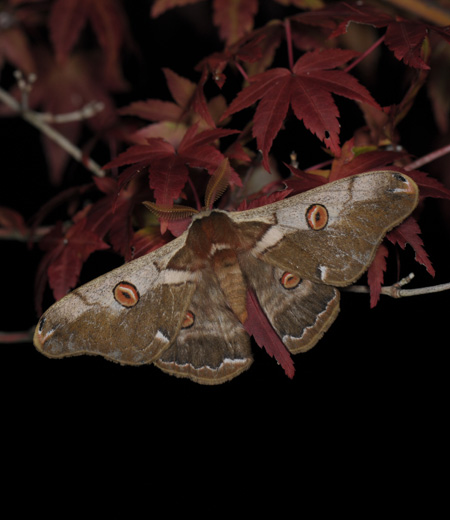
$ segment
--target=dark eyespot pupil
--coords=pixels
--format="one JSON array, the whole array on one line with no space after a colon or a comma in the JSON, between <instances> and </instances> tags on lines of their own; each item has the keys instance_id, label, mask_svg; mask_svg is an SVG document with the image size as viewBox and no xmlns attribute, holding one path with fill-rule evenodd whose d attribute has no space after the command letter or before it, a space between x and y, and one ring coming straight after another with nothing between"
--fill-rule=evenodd
<instances>
[{"instance_id":1,"label":"dark eyespot pupil","mask_svg":"<svg viewBox=\"0 0 450 520\"><path fill-rule=\"evenodd\" d=\"M47 318L42 318L39 324L39 332L41 332L45 323L46 319Z\"/></svg>"},{"instance_id":2,"label":"dark eyespot pupil","mask_svg":"<svg viewBox=\"0 0 450 520\"><path fill-rule=\"evenodd\" d=\"M398 180L402 182L407 182L405 177L400 174L398 174L398 173L393 176Z\"/></svg>"},{"instance_id":3,"label":"dark eyespot pupil","mask_svg":"<svg viewBox=\"0 0 450 520\"><path fill-rule=\"evenodd\" d=\"M130 293L129 295L127 292L121 291L122 296L128 299L131 299Z\"/></svg>"}]
</instances>

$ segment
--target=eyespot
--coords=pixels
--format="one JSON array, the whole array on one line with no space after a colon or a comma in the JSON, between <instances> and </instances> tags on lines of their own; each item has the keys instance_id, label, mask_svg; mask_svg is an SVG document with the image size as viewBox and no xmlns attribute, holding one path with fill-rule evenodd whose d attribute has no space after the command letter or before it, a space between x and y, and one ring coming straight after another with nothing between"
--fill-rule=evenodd
<instances>
[{"instance_id":1,"label":"eyespot","mask_svg":"<svg viewBox=\"0 0 450 520\"><path fill-rule=\"evenodd\" d=\"M286 289L293 289L298 286L301 281L301 280L297 275L287 272L285 272L282 276L280 280L281 285Z\"/></svg>"},{"instance_id":2,"label":"eyespot","mask_svg":"<svg viewBox=\"0 0 450 520\"><path fill-rule=\"evenodd\" d=\"M136 287L132 284L128 282L123 281L120 282L114 287L113 292L115 300L121 305L128 308L135 306L138 302L140 298L139 292Z\"/></svg>"},{"instance_id":3,"label":"eyespot","mask_svg":"<svg viewBox=\"0 0 450 520\"><path fill-rule=\"evenodd\" d=\"M194 323L195 321L195 315L190 311L186 311L186 313L184 319L182 323L181 328L184 329L191 327Z\"/></svg>"},{"instance_id":4,"label":"eyespot","mask_svg":"<svg viewBox=\"0 0 450 520\"><path fill-rule=\"evenodd\" d=\"M314 204L309 207L306 213L306 219L308 224L311 229L316 230L321 230L327 225L328 221L328 213L326 208L322 205L318 204Z\"/></svg>"}]
</instances>

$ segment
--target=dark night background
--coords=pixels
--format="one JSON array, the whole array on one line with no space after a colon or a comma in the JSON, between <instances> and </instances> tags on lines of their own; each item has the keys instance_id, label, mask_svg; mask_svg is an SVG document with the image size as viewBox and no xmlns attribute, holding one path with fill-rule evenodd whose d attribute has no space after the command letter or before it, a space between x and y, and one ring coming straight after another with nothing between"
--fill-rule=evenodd
<instances>
[{"instance_id":1,"label":"dark night background","mask_svg":"<svg viewBox=\"0 0 450 520\"><path fill-rule=\"evenodd\" d=\"M207 387L166 375L153 366L123 367L94 356L51 360L38 353L30 343L1 345L0 377L4 426L13 440L24 433L29 437L22 445L23 452L44 462L44 453L59 452L62 458L87 446L113 467L118 458L142 465L156 452L168 456L167 466L158 469L161 479L173 479L176 465L217 467L246 461L255 469L270 465L281 472L284 462L296 467L302 461L322 460L336 469L351 464L356 473L371 467L381 469L388 462L404 469L440 456L439 443L444 430L448 389L446 354L449 292L394 300L383 296L377 308L370 310L368 296L343 292L340 316L316 347L306 354L295 356L296 375L290 381L273 359L254 345L254 363L249 370L232 381L216 387ZM209 13L205 4L177 10L150 21L147 2L127 3L135 38L142 51L144 64L137 74L130 61L128 73L134 89L117 100L119 106L146 97L169 99L160 68L168 67L196 82L198 76L192 69L203 56L221 48L211 22L201 22ZM49 184L38 132L18 118L0 120L0 138L3 161L0 205L14 208L29 219L58 189ZM2 241L2 331L25 330L37 323L33 300L33 284L41 252L18 241ZM414 261L411 247L401 257L401 277L412 271L417 275L410 287L426 286L450 281L449 201L427 200L420 217L424 243L437 273L434 280ZM449 141L436 130L426 92L421 92L411 112L401 126L402 144L415 156L421 156ZM279 135L274 152L285 162L294 147L301 153L304 167L317 162L315 157L308 158L300 140L305 134ZM382 76L372 92L379 102L395 101L404 86L391 74ZM118 263L111 253L94 253L82 274L84 282ZM80 166L71 162L63 185L89 181L89 174ZM272 2L257 17L257 25L287 12ZM426 426L428 450L411 452L411 442L417 447L422 443L418 430ZM444 180L445 160L423 168ZM383 50L388 64L400 77L405 67ZM342 113L354 110L356 119L361 117L351 104L337 98ZM386 282L396 282L396 267L393 260ZM344 118L342 140L348 137ZM320 149L319 142L313 138L311 146ZM109 158L95 157L100 164Z\"/></svg>"}]
</instances>

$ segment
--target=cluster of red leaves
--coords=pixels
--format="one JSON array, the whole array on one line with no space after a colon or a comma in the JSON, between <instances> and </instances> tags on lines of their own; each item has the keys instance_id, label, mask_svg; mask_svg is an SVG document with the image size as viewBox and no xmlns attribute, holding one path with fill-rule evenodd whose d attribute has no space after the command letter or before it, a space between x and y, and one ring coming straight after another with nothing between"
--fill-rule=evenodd
<instances>
[{"instance_id":1,"label":"cluster of red leaves","mask_svg":"<svg viewBox=\"0 0 450 520\"><path fill-rule=\"evenodd\" d=\"M127 23L127 17L120 0L55 0L50 6L44 1L10 0L2 14L10 25L5 29L3 25L0 35L0 68L5 60L19 69L26 76L34 74L36 79L27 100L28 107L49 114L56 115L76 112L94 101L102 103L104 109L94 117L57 126L59 132L72 142L77 143L85 125L95 134L109 140L113 138L112 130L117 122L117 115L111 93L125 90L128 85L122 74L120 51L131 46L131 37ZM69 158L67 152L44 135L42 139L52 182L59 185ZM76 46L85 27L90 27L97 40L98 48L83 49ZM48 29L51 46L32 44L29 34ZM21 93L17 87L10 92L20 99ZM7 114L9 109L1 105L0 113Z\"/></svg>"},{"instance_id":2,"label":"cluster of red leaves","mask_svg":"<svg viewBox=\"0 0 450 520\"><path fill-rule=\"evenodd\" d=\"M27 72L39 72L29 98L29 106L56 114L74 111L93 100L102 101L106 108L87 123L96 135L118 137L117 126L121 125L120 135L128 147L104 166L109 178L98 179L86 190L97 195L88 204L78 205L84 193L81 188L62 194L40 212L39 223L57 203L70 202L71 224L57 223L42 243L45 253L38 275L38 302L47 281L57 299L76 285L82 265L91 253L110 246L127 260L148 252L164 243L173 235L180 231L166 222L159 223L141 209L143 200L154 200L158 205L170 207L177 199L185 199L199 208L207 180L227 157L232 165L230 178L231 194L224 202L229 209L242 209L268 203L356 173L394 166L400 170L409 161L406 153L386 150L385 144L400 144L396 126L412 105L418 92L429 76L433 38L450 43L450 29L393 16L383 9L356 2L339 2L327 5L320 0L277 0L280 4L297 6L303 11L282 21L274 20L257 29L252 28L259 1L213 0L213 20L225 45L223 50L205 57L197 66L201 78L195 83L169 69L163 70L172 101L150 99L134 102L118 110L114 108L111 93L127 87L121 68L121 51L134 45L120 0L54 0L46 19L52 48L31 48L26 37L26 23L19 27L14 24L0 35L0 60L7 60ZM396 106L382 107L352 73L353 67L363 56L352 50L339 48L337 37L345 34L350 23L369 25L381 31L381 40L398 60L416 73L404 98ZM270 183L270 189L259 186L249 198L245 190L258 156L251 148L254 137L266 171L271 169L270 156L273 144L288 117L301 122L325 148L330 161L319 171L306 173L289 164L291 178ZM334 96L342 96L358 104L368 125L358 136L340 146L340 116ZM423 247L417 222L412 217L388 235L388 240L403 247L411 244L418 260L433 275L433 269ZM372 306L377 302L382 282L388 248L382 245L369 272ZM423 172L408 171L420 187L422 197L450 197L450 192ZM53 178L57 182L62 176L66 154L44 138ZM154 19L173 7L196 3L200 0L157 0L152 4L151 15ZM94 52L77 46L84 27L90 27L98 45ZM77 121L57 128L75 143L85 122ZM236 82L236 72L243 76L232 100L226 99L222 89L229 78ZM10 0L9 5L16 18L29 14L29 2ZM284 41L287 45L287 67L272 67L276 51L281 51ZM242 130L227 128L238 112L251 115ZM120 116L138 118L139 130L128 131ZM217 96L207 98L205 88L210 78L219 90ZM0 213L5 226L14 225L11 215ZM288 189L273 193L285 184ZM301 56L294 62L294 52Z\"/></svg>"}]
</instances>

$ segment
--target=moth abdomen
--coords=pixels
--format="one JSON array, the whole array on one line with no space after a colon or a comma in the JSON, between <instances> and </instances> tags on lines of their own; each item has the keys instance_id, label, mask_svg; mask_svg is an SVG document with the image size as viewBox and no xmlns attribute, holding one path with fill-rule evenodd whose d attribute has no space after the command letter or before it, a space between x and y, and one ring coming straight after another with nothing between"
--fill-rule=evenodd
<instances>
[{"instance_id":1,"label":"moth abdomen","mask_svg":"<svg viewBox=\"0 0 450 520\"><path fill-rule=\"evenodd\" d=\"M212 261L213 269L219 284L220 288L224 294L228 304L241 323L244 323L247 318L246 300L247 296L247 286L235 251L231 249L220 249L215 254Z\"/></svg>"}]
</instances>

